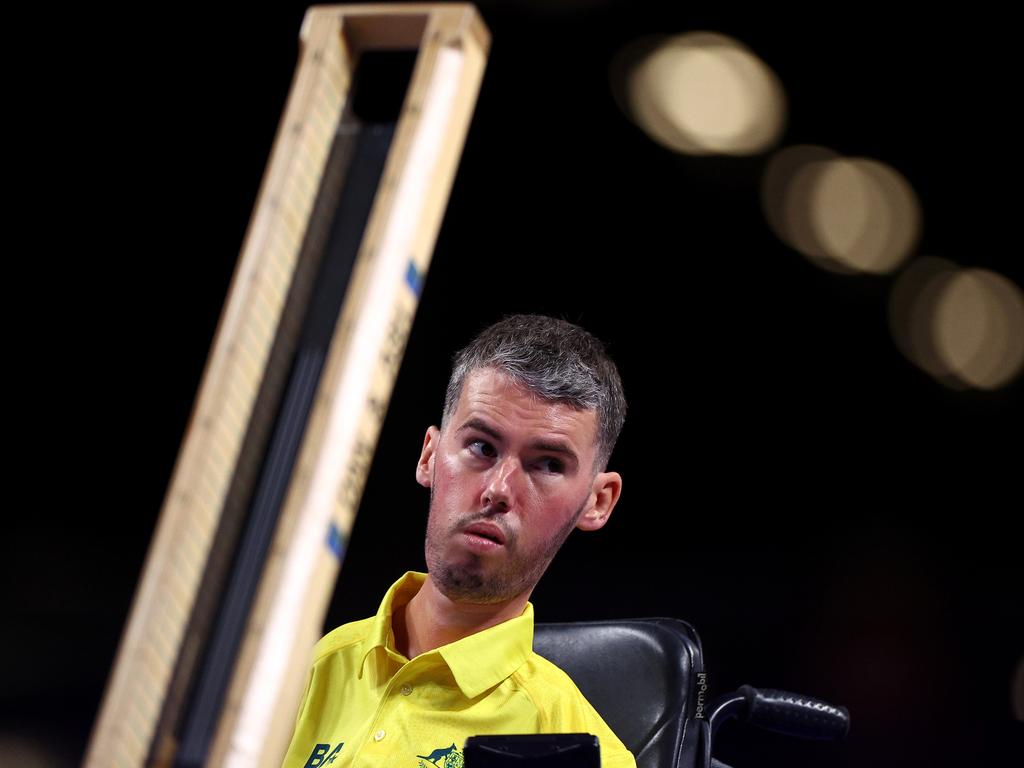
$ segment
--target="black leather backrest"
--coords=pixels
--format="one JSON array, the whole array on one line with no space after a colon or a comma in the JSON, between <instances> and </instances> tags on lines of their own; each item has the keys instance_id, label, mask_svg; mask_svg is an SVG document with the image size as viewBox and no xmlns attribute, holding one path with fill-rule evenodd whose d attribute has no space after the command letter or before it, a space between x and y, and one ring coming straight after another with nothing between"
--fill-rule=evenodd
<instances>
[{"instance_id":1,"label":"black leather backrest","mask_svg":"<svg viewBox=\"0 0 1024 768\"><path fill-rule=\"evenodd\" d=\"M655 618L593 622L536 624L533 649L567 673L606 722L636 757L638 768L691 768L696 765L698 729L693 722L697 696L698 674L704 671L700 642L695 630L687 623L676 619Z\"/></svg>"}]
</instances>

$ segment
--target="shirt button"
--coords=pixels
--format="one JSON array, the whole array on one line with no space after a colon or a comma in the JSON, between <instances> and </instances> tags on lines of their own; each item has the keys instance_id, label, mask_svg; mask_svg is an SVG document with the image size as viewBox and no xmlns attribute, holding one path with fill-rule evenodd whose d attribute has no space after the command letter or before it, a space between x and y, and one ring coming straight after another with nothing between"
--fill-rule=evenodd
<instances>
[{"instance_id":1,"label":"shirt button","mask_svg":"<svg viewBox=\"0 0 1024 768\"><path fill-rule=\"evenodd\" d=\"M376 731L374 735L374 740L378 742L382 740L385 736L387 732L383 729L379 729L381 730Z\"/></svg>"},{"instance_id":2,"label":"shirt button","mask_svg":"<svg viewBox=\"0 0 1024 768\"><path fill-rule=\"evenodd\" d=\"M403 696L407 696L411 694L412 690L411 686L407 684L402 684L400 691Z\"/></svg>"}]
</instances>

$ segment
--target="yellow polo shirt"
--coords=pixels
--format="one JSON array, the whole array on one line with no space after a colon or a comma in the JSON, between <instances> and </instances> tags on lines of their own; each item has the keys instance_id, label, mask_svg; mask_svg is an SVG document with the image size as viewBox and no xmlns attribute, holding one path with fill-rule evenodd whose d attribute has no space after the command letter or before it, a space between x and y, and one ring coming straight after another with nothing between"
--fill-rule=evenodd
<instances>
[{"instance_id":1,"label":"yellow polo shirt","mask_svg":"<svg viewBox=\"0 0 1024 768\"><path fill-rule=\"evenodd\" d=\"M518 617L408 660L396 651L391 620L393 609L410 601L424 582L427 574L408 572L388 590L375 617L340 626L316 643L312 670L283 767L289 768L345 768L349 766L391 768L462 768L464 742L472 734L589 733L599 737L603 768L635 768L634 758L584 697L566 673L533 651L533 606L529 603Z\"/></svg>"}]
</instances>

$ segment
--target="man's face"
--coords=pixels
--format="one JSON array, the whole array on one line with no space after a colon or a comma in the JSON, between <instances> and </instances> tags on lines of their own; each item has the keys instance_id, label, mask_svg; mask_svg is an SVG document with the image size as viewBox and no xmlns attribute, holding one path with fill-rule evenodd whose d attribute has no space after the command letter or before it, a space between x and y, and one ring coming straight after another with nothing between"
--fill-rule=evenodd
<instances>
[{"instance_id":1,"label":"man's face","mask_svg":"<svg viewBox=\"0 0 1024 768\"><path fill-rule=\"evenodd\" d=\"M596 413L541 399L496 369L475 369L466 377L456 410L441 434L434 426L428 430L417 470L417 480L431 491L425 555L431 578L449 599L479 603L500 602L522 594L529 594L574 526L593 530L603 525L617 499L621 481L616 473L592 473L595 455Z\"/></svg>"}]
</instances>

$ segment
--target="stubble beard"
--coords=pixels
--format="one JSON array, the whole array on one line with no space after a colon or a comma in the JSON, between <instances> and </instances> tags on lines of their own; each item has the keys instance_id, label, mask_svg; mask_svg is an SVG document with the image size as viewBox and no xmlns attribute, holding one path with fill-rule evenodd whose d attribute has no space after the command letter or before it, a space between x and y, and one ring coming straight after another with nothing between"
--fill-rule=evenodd
<instances>
[{"instance_id":1,"label":"stubble beard","mask_svg":"<svg viewBox=\"0 0 1024 768\"><path fill-rule=\"evenodd\" d=\"M518 538L514 531L507 531L504 546L511 557L497 569L485 570L485 557L466 551L461 553L458 563L444 559L446 546L459 531L473 522L490 519L503 513L486 513L455 523L447 531L437 531L429 522L433 517L434 494L432 484L430 490L430 516L428 520L425 548L425 557L430 577L444 595L453 601L480 604L491 604L503 602L523 593L532 591L555 556L576 525L586 506L586 497L575 512L549 541L547 547L531 562L525 562L516 550Z\"/></svg>"}]
</instances>

